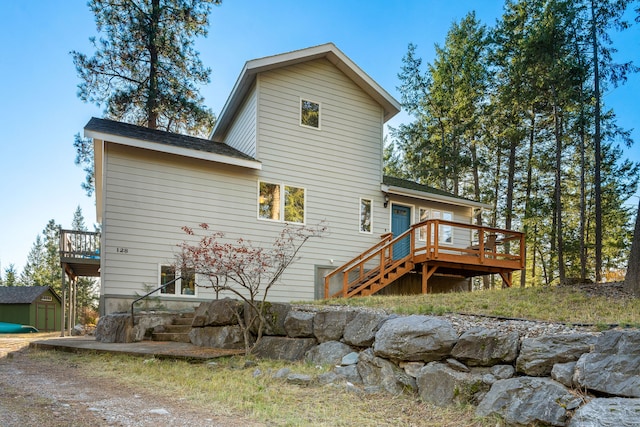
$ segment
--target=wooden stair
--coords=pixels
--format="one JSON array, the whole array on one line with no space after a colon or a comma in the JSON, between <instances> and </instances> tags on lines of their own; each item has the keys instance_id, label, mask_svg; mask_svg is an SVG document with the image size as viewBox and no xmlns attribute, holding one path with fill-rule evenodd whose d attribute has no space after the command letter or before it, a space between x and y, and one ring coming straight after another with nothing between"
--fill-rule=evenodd
<instances>
[{"instance_id":1,"label":"wooden stair","mask_svg":"<svg viewBox=\"0 0 640 427\"><path fill-rule=\"evenodd\" d=\"M194 312L187 313L182 313L174 317L171 325L166 325L162 328L162 332L154 332L152 335L152 341L168 341L189 343L190 341L189 334L194 316Z\"/></svg>"},{"instance_id":2,"label":"wooden stair","mask_svg":"<svg viewBox=\"0 0 640 427\"><path fill-rule=\"evenodd\" d=\"M362 280L357 284L351 287L347 293L348 297L361 296L368 296L376 293L387 286L414 269L415 265L410 259L405 258L401 260L388 260L385 264L382 275L379 268L371 272L366 279Z\"/></svg>"}]
</instances>

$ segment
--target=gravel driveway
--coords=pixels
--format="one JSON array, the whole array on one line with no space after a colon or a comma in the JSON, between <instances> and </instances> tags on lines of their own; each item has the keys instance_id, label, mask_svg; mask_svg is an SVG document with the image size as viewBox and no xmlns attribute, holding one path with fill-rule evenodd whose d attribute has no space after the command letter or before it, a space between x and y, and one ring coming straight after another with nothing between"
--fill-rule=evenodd
<instances>
[{"instance_id":1,"label":"gravel driveway","mask_svg":"<svg viewBox=\"0 0 640 427\"><path fill-rule=\"evenodd\" d=\"M160 393L154 395L131 386L126 387L84 375L82 367L73 364L64 352L54 359L37 357L28 348L29 342L60 334L31 334L22 336L0 335L0 426L6 427L43 426L53 427L72 426L218 426L259 425L250 420L209 413L178 398L170 398Z\"/></svg>"}]
</instances>

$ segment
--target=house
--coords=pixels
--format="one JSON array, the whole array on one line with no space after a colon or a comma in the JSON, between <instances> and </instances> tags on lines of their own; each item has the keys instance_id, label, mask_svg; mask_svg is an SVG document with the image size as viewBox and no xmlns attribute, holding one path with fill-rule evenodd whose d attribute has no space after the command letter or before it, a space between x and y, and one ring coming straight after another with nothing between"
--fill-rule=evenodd
<instances>
[{"instance_id":1,"label":"house","mask_svg":"<svg viewBox=\"0 0 640 427\"><path fill-rule=\"evenodd\" d=\"M316 224L324 220L330 229L326 236L308 241L300 253L300 259L283 274L282 283L269 292L272 301L308 300L325 297L325 275L380 242L380 235L398 234L424 219L432 219L470 224L475 211L484 205L409 182L383 176L383 124L400 111L400 104L332 43L246 62L208 140L96 118L89 120L84 135L93 139L95 156L97 220L103 225L100 254L101 314L127 310L133 299L173 277L170 269L178 243L186 239L181 227L208 223L212 230L225 232L231 240L242 236L258 244L270 244L286 223ZM164 306L181 309L215 297L211 290L193 285L194 280L180 280L159 294ZM437 226L446 243L461 242L465 248L472 244L473 230L453 233L452 225Z\"/></svg>"},{"instance_id":2,"label":"house","mask_svg":"<svg viewBox=\"0 0 640 427\"><path fill-rule=\"evenodd\" d=\"M61 299L51 287L47 286L2 286L0 289L0 322L14 323L18 324L35 326L40 332L49 331L55 331L60 329L61 315Z\"/></svg>"}]
</instances>

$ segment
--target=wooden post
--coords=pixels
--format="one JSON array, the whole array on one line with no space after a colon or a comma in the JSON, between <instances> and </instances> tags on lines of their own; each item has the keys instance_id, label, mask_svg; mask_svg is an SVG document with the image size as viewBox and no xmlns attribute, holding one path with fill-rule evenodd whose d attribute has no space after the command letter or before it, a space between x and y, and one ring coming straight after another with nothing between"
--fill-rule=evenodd
<instances>
[{"instance_id":1,"label":"wooden post","mask_svg":"<svg viewBox=\"0 0 640 427\"><path fill-rule=\"evenodd\" d=\"M62 282L62 294L61 296L62 300L61 309L62 307L61 314L61 321L60 325L61 329L61 337L65 337L65 315L66 299L65 293L66 291L65 286L66 264L62 264L61 268L62 268L61 280Z\"/></svg>"},{"instance_id":2,"label":"wooden post","mask_svg":"<svg viewBox=\"0 0 640 427\"><path fill-rule=\"evenodd\" d=\"M422 264L422 294L427 294L428 290L428 285L427 268L427 264L426 262Z\"/></svg>"}]
</instances>

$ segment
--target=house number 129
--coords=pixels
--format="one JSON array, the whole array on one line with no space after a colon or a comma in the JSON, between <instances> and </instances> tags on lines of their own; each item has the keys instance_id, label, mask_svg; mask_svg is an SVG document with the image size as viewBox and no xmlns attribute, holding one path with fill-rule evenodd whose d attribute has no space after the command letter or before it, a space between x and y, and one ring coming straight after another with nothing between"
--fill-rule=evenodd
<instances>
[{"instance_id":1,"label":"house number 129","mask_svg":"<svg viewBox=\"0 0 640 427\"><path fill-rule=\"evenodd\" d=\"M116 250L117 253L121 253L126 254L129 252L128 248L117 247Z\"/></svg>"}]
</instances>

